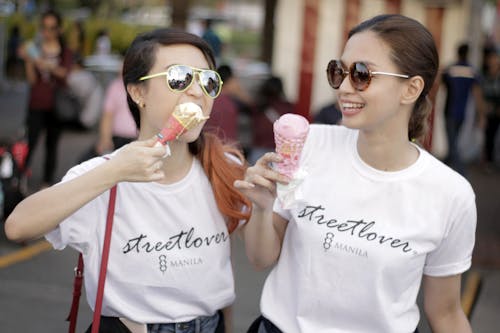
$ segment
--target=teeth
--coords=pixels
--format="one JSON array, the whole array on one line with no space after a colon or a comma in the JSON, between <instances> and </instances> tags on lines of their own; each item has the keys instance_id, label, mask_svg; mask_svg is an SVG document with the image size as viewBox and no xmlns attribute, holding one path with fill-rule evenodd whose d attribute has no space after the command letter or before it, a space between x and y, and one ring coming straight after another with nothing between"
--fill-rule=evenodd
<instances>
[{"instance_id":1,"label":"teeth","mask_svg":"<svg viewBox=\"0 0 500 333\"><path fill-rule=\"evenodd\" d=\"M357 103L344 103L342 104L343 108L362 108L364 105L365 104Z\"/></svg>"}]
</instances>

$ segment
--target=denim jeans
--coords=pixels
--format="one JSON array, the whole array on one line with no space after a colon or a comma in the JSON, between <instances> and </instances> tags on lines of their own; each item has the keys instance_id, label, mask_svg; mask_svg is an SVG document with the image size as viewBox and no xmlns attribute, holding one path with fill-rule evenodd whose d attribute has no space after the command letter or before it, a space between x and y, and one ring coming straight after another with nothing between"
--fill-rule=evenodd
<instances>
[{"instance_id":1,"label":"denim jeans","mask_svg":"<svg viewBox=\"0 0 500 333\"><path fill-rule=\"evenodd\" d=\"M221 332L221 326L218 322L223 319L219 311L215 315L211 316L201 316L187 322L176 323L166 324L147 324L148 333L214 333L223 332L223 323Z\"/></svg>"}]
</instances>

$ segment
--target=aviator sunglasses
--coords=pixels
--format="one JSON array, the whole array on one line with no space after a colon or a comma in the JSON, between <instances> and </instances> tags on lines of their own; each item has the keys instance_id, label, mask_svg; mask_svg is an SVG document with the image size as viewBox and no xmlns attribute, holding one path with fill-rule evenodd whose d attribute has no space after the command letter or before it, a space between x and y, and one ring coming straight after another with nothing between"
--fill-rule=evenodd
<instances>
[{"instance_id":1,"label":"aviator sunglasses","mask_svg":"<svg viewBox=\"0 0 500 333\"><path fill-rule=\"evenodd\" d=\"M328 63L327 70L327 76L330 86L335 89L339 88L346 76L348 76L353 87L359 91L363 91L367 89L370 84L372 77L376 75L385 75L408 79L410 76L408 75L377 71L375 72L371 71L365 63L361 62L353 62L347 71L340 60L332 60Z\"/></svg>"},{"instance_id":2,"label":"aviator sunglasses","mask_svg":"<svg viewBox=\"0 0 500 333\"><path fill-rule=\"evenodd\" d=\"M220 76L216 71L207 69L201 69L185 65L170 65L166 71L141 77L139 80L142 81L161 76L165 76L166 78L167 85L172 92L184 92L191 86L194 81L194 76L198 76L198 82L205 95L211 98L215 98L220 94L223 82Z\"/></svg>"}]
</instances>

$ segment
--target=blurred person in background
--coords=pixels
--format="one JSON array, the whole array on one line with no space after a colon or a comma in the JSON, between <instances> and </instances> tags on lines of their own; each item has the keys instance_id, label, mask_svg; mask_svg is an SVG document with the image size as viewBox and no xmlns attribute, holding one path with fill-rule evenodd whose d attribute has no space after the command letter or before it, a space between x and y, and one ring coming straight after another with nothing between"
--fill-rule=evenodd
<instances>
[{"instance_id":1,"label":"blurred person in background","mask_svg":"<svg viewBox=\"0 0 500 333\"><path fill-rule=\"evenodd\" d=\"M133 118L127 103L127 94L123 82L121 71L119 76L111 82L106 92L103 105L103 111L100 123L99 132L99 139L95 148L96 154L101 155L112 151L121 147L137 138L137 129Z\"/></svg>"},{"instance_id":2,"label":"blurred person in background","mask_svg":"<svg viewBox=\"0 0 500 333\"><path fill-rule=\"evenodd\" d=\"M342 119L342 115L339 109L338 102L334 101L324 106L315 114L313 119L313 123L328 124L340 124Z\"/></svg>"},{"instance_id":3,"label":"blurred person in background","mask_svg":"<svg viewBox=\"0 0 500 333\"><path fill-rule=\"evenodd\" d=\"M497 50L494 48L488 48L485 53L485 71L482 83L483 96L486 103L485 109L486 113L485 140L485 166L487 171L491 171L493 168L495 160L496 139L498 135L498 130L500 123L500 57Z\"/></svg>"},{"instance_id":4,"label":"blurred person in background","mask_svg":"<svg viewBox=\"0 0 500 333\"><path fill-rule=\"evenodd\" d=\"M85 69L82 56L79 54L75 54L73 65L71 70L67 77L67 85L78 101L79 109L73 122L76 125L85 129L90 129L94 127L99 120L101 113L101 109L103 98L103 89L93 73L86 69Z\"/></svg>"},{"instance_id":5,"label":"blurred person in background","mask_svg":"<svg viewBox=\"0 0 500 333\"><path fill-rule=\"evenodd\" d=\"M468 58L469 46L465 43L461 43L457 49L457 61L445 69L442 74L441 80L446 89L445 115L446 127L449 148L445 163L464 176L466 172L465 165L460 153L458 143L459 136L464 124L466 117L467 106L471 101L468 99L473 98L473 104L477 112L481 112L481 94L480 79L479 75L473 66L469 63Z\"/></svg>"},{"instance_id":6,"label":"blurred person in background","mask_svg":"<svg viewBox=\"0 0 500 333\"><path fill-rule=\"evenodd\" d=\"M19 52L23 41L20 33L20 29L18 25L15 25L11 27L7 44L6 72L7 76L16 79L22 78L23 74L23 59L20 57Z\"/></svg>"},{"instance_id":7,"label":"blurred person in background","mask_svg":"<svg viewBox=\"0 0 500 333\"><path fill-rule=\"evenodd\" d=\"M286 113L293 113L295 108L294 104L288 101L284 93L282 79L276 76L271 76L262 83L258 90L256 101L256 105L252 111L251 119L252 137L252 145L248 157L249 164L254 164L262 155L275 149L275 144L273 130L273 124L280 116Z\"/></svg>"},{"instance_id":8,"label":"blurred person in background","mask_svg":"<svg viewBox=\"0 0 500 333\"><path fill-rule=\"evenodd\" d=\"M84 23L82 20L76 20L71 27L70 31L68 33L67 38L68 42L68 46L76 56L85 57L85 44L86 36L85 32Z\"/></svg>"},{"instance_id":9,"label":"blurred person in background","mask_svg":"<svg viewBox=\"0 0 500 333\"><path fill-rule=\"evenodd\" d=\"M40 29L35 38L22 46L20 53L25 62L26 76L30 86L29 102L27 120L28 141L29 149L27 160L28 167L32 162L32 155L42 131L45 131L45 161L43 171L42 188L53 183L57 164L57 149L61 131L61 127L55 115L55 96L57 88L64 85L72 66L72 53L66 46L61 34L62 19L59 13L53 10L48 10L41 15Z\"/></svg>"},{"instance_id":10,"label":"blurred person in background","mask_svg":"<svg viewBox=\"0 0 500 333\"><path fill-rule=\"evenodd\" d=\"M217 70L223 82L222 92L215 100L210 118L207 122L207 129L213 130L221 139L236 143L239 141L239 116L241 112L249 112L252 100L249 94L242 86L239 79L234 75L232 67L226 64L219 66Z\"/></svg>"},{"instance_id":11,"label":"blurred person in background","mask_svg":"<svg viewBox=\"0 0 500 333\"><path fill-rule=\"evenodd\" d=\"M96 38L95 45L94 54L99 55L109 55L111 52L111 42L108 31L106 28L99 30L99 31Z\"/></svg>"},{"instance_id":12,"label":"blurred person in background","mask_svg":"<svg viewBox=\"0 0 500 333\"><path fill-rule=\"evenodd\" d=\"M213 29L213 20L211 19L208 19L204 20L204 28L203 32L202 37L211 47L214 53L217 63L220 59L222 54L222 48L223 44L221 39Z\"/></svg>"}]
</instances>

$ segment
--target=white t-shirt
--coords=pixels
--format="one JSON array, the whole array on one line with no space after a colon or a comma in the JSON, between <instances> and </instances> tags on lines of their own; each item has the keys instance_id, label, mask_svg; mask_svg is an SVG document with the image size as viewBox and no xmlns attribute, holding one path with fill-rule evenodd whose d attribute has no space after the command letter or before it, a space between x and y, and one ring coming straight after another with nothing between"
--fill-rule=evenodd
<instances>
[{"instance_id":1,"label":"white t-shirt","mask_svg":"<svg viewBox=\"0 0 500 333\"><path fill-rule=\"evenodd\" d=\"M284 332L291 333L305 332L352 333L371 332L398 333L413 332L420 320L416 299L423 273L430 276L447 276L464 272L470 267L476 221L475 197L469 182L421 148L418 160L408 168L395 172L385 172L372 168L361 160L356 149L358 131L339 126L312 125L305 145L301 163L309 173L301 186L305 200L289 210L281 209L279 202L275 201L275 211L289 221L286 231L279 260L266 280L261 301L261 313Z\"/></svg>"},{"instance_id":2,"label":"white t-shirt","mask_svg":"<svg viewBox=\"0 0 500 333\"><path fill-rule=\"evenodd\" d=\"M174 184L164 185L157 183L119 183L118 186L102 315L123 317L139 323L164 323L188 321L198 316L213 315L217 310L232 304L235 297L233 276L230 255L230 240L224 218L218 210L211 186L199 161L195 159L186 178ZM81 208L46 236L56 249L63 249L67 244L83 253L85 265L84 278L89 305L94 308L109 197L108 191ZM63 183L94 168L106 160L98 157L72 168L64 178Z\"/></svg>"}]
</instances>

